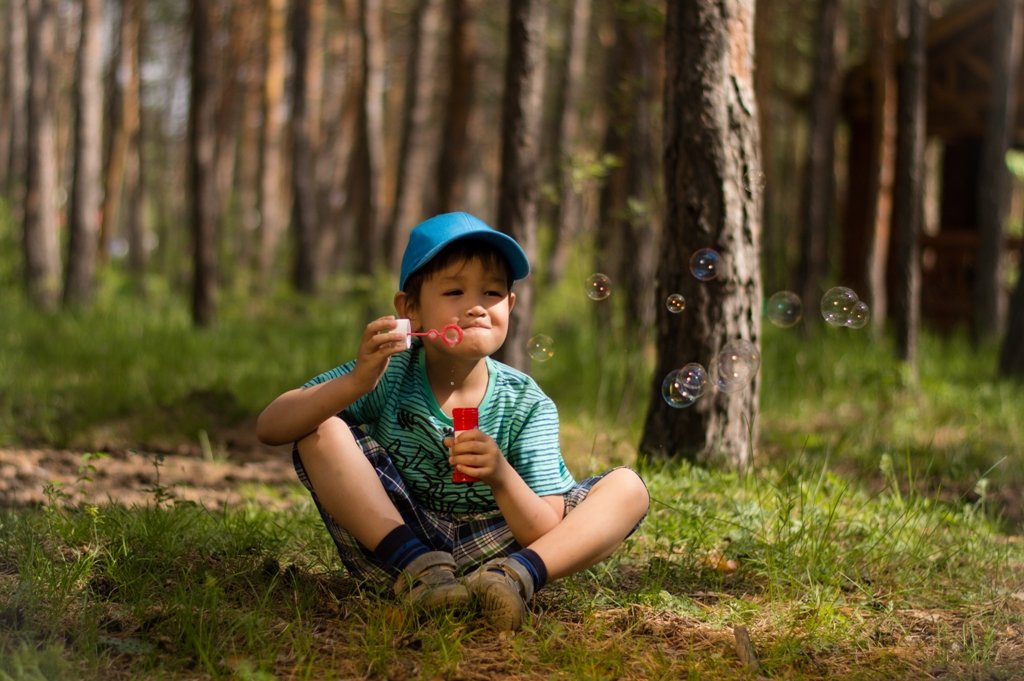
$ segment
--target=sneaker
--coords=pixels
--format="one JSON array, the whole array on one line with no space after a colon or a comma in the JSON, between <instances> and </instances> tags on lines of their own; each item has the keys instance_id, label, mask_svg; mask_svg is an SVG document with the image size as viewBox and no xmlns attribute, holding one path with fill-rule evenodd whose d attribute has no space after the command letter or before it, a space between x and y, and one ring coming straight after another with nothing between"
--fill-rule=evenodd
<instances>
[{"instance_id":1,"label":"sneaker","mask_svg":"<svg viewBox=\"0 0 1024 681\"><path fill-rule=\"evenodd\" d=\"M394 594L410 605L427 610L438 610L467 605L470 600L469 590L455 577L456 563L450 552L434 551L423 554L412 561L399 575L394 584Z\"/></svg>"},{"instance_id":2,"label":"sneaker","mask_svg":"<svg viewBox=\"0 0 1024 681\"><path fill-rule=\"evenodd\" d=\"M466 578L466 585L471 593L478 601L482 613L489 625L498 630L516 630L521 627L526 615L526 604L533 595L533 580L524 566L517 561L506 558L498 558L485 563Z\"/></svg>"}]
</instances>

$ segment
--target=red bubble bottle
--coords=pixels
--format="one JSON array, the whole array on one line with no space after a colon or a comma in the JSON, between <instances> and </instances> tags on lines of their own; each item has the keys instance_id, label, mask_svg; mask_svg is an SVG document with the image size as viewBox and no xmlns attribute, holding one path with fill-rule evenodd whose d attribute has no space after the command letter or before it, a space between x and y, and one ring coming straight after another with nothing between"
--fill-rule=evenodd
<instances>
[{"instance_id":1,"label":"red bubble bottle","mask_svg":"<svg viewBox=\"0 0 1024 681\"><path fill-rule=\"evenodd\" d=\"M454 408L452 414L454 429L454 437L457 438L460 433L464 431L473 429L478 427L478 409L474 407L469 408ZM452 482L461 483L470 483L479 481L478 478L468 475L454 468L452 475Z\"/></svg>"}]
</instances>

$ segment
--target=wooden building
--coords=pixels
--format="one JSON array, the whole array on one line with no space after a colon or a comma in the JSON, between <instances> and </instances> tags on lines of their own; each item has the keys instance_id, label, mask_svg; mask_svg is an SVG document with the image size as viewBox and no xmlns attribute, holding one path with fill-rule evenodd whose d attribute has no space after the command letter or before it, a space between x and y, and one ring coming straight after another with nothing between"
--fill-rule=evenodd
<instances>
[{"instance_id":1,"label":"wooden building","mask_svg":"<svg viewBox=\"0 0 1024 681\"><path fill-rule=\"evenodd\" d=\"M975 255L977 248L978 180L992 79L991 61L996 0L965 0L929 22L927 34L927 136L930 144L939 146L935 203L938 220L921 234L922 292L922 322L941 331L970 325L974 282ZM866 266L874 213L872 209L872 182L878 182L878 157L895 164L895 135L883 136L880 117L887 115L875 95L885 90L882 74L887 71L874 59L851 69L844 79L842 108L849 130L848 180L842 230L842 280L866 291ZM1024 68L1017 90L1017 119L1011 139L1012 147L1024 149ZM892 202L891 165L879 187L879 201L888 207ZM1005 257L1016 258L1019 239L1006 239ZM890 239L888 225L882 225L878 233ZM895 125L895 109L889 108L890 125ZM894 66L889 88L897 87Z\"/></svg>"}]
</instances>

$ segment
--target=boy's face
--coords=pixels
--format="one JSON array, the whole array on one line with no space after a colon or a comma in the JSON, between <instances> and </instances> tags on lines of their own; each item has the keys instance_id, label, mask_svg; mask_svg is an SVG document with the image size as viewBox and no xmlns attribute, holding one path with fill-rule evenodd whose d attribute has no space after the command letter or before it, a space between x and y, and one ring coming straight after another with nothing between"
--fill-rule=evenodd
<instances>
[{"instance_id":1,"label":"boy's face","mask_svg":"<svg viewBox=\"0 0 1024 681\"><path fill-rule=\"evenodd\" d=\"M414 330L421 331L432 329L441 330L445 325L456 323L464 330L462 342L446 351L461 357L484 357L492 354L500 348L507 335L510 312L515 303L515 294L508 290L505 270L487 266L480 258L471 258L445 267L424 280L416 307L402 292L396 296L396 307L411 320ZM439 347L447 347L439 342Z\"/></svg>"}]
</instances>

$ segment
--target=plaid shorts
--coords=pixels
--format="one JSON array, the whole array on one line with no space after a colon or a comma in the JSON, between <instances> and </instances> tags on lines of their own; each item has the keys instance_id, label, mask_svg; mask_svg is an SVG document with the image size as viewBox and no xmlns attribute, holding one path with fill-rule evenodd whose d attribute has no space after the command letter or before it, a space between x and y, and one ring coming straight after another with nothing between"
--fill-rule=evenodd
<instances>
[{"instance_id":1,"label":"plaid shorts","mask_svg":"<svg viewBox=\"0 0 1024 681\"><path fill-rule=\"evenodd\" d=\"M453 555L460 573L465 573L490 559L506 556L522 548L516 540L499 510L479 513L443 514L425 508L412 498L386 450L358 427L350 426L353 436L374 468L385 490L404 520L421 540L434 550L446 551ZM353 576L383 586L391 586L397 574L395 570L380 561L343 528L325 511L312 487L296 445L293 449L293 463L300 481L308 489L349 573ZM563 495L566 515L586 498L593 486L611 470L576 483Z\"/></svg>"}]
</instances>

